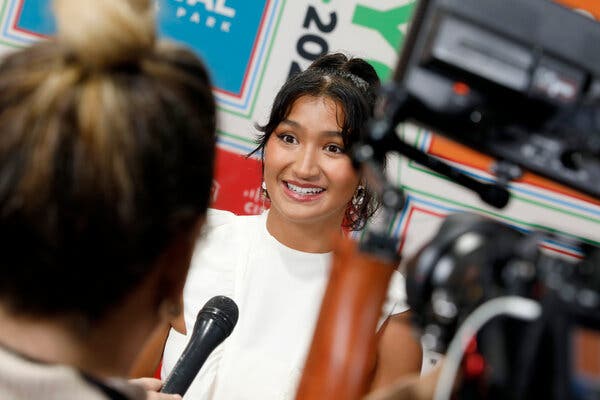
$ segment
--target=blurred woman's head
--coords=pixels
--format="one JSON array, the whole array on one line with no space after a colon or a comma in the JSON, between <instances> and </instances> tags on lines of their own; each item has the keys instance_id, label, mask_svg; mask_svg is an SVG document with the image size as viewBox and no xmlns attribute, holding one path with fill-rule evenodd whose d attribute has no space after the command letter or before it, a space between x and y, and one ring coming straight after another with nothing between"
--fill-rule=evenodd
<instances>
[{"instance_id":1,"label":"blurred woman's head","mask_svg":"<svg viewBox=\"0 0 600 400\"><path fill-rule=\"evenodd\" d=\"M291 77L282 87L275 98L267 124L258 128L262 132L257 150L263 150L263 172L272 207L277 207L274 190L281 189L292 196L295 188L297 194L302 195L302 189L297 186L310 183L302 179L294 180L290 187L287 173L276 182L277 178L269 178L271 175L268 151L270 141L276 139L271 135L279 130L290 130L289 117L299 103L307 99L323 99L333 114L341 142L338 146L345 160L350 165L348 153L352 145L360 139L373 112L379 80L375 71L367 62L358 58L349 58L342 54L338 53L321 57L311 64L308 69ZM360 230L377 208L375 199L364 183L350 188L351 196L342 204L344 213L343 225L353 230ZM313 187L306 186L306 190L325 194L327 189L318 185ZM306 201L304 205L310 205L311 201ZM321 199L314 198L317 202ZM291 140L288 136L286 140Z\"/></svg>"},{"instance_id":2,"label":"blurred woman's head","mask_svg":"<svg viewBox=\"0 0 600 400\"><path fill-rule=\"evenodd\" d=\"M154 2L149 0L56 0L54 4L58 31L57 38L7 56L0 65L0 253L0 304L11 313L28 316L72 315L92 323L116 305L150 273L157 259L175 238L193 230L207 209L212 178L215 136L215 107L207 71L197 57L183 48L155 41Z\"/></svg>"}]
</instances>

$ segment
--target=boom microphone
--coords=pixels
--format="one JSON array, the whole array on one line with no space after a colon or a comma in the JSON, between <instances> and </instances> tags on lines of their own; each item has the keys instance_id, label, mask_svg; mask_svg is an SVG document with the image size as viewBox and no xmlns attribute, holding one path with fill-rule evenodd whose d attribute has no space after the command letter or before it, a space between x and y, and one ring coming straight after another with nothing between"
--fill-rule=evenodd
<instances>
[{"instance_id":1,"label":"boom microphone","mask_svg":"<svg viewBox=\"0 0 600 400\"><path fill-rule=\"evenodd\" d=\"M238 308L234 301L225 296L215 296L209 300L199 312L196 319L191 338L185 349L173 368L161 390L163 393L184 395L202 366L213 350L226 338L230 335L238 320Z\"/></svg>"}]
</instances>

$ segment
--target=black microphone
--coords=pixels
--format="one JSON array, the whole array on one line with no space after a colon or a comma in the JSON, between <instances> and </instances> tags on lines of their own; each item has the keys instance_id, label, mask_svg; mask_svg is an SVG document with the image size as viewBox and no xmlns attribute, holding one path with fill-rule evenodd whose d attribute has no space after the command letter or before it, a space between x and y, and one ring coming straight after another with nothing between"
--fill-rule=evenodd
<instances>
[{"instance_id":1,"label":"black microphone","mask_svg":"<svg viewBox=\"0 0 600 400\"><path fill-rule=\"evenodd\" d=\"M215 296L208 301L198 313L191 337L185 349L167 378L161 390L163 393L184 395L202 366L213 350L226 338L230 335L238 320L238 308L234 301L225 296Z\"/></svg>"}]
</instances>

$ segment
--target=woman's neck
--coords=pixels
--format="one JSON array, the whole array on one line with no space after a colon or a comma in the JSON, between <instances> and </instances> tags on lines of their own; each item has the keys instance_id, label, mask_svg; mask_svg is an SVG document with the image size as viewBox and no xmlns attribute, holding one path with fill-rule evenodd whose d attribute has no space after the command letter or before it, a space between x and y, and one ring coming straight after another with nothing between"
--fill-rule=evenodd
<instances>
[{"instance_id":1,"label":"woman's neck","mask_svg":"<svg viewBox=\"0 0 600 400\"><path fill-rule=\"evenodd\" d=\"M286 246L295 250L311 253L326 253L332 251L332 239L337 235L341 234L341 221L326 221L322 223L304 222L299 222L287 220L275 210L270 209L267 219L267 230L275 239Z\"/></svg>"},{"instance_id":2,"label":"woman's neck","mask_svg":"<svg viewBox=\"0 0 600 400\"><path fill-rule=\"evenodd\" d=\"M34 360L51 363L72 364L79 364L79 353L73 337L69 334L67 329L63 328L60 323L53 321L44 321L31 318L16 317L8 313L4 310L0 308L0 340L0 344L10 350Z\"/></svg>"},{"instance_id":3,"label":"woman's neck","mask_svg":"<svg viewBox=\"0 0 600 400\"><path fill-rule=\"evenodd\" d=\"M43 318L14 316L0 307L0 345L16 353L31 359L46 363L66 365L73 367L93 376L101 377L126 376L145 338L144 329L139 329L130 323L114 325L114 319L128 320L130 317L113 315L109 317L110 323L103 322L86 333L81 326L75 328L76 321L67 318L53 317Z\"/></svg>"}]
</instances>

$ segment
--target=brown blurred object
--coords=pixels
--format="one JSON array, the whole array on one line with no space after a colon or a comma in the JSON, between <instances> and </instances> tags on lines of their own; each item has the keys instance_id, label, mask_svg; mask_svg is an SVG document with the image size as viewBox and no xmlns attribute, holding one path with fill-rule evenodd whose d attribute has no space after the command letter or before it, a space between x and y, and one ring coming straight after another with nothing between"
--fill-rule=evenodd
<instances>
[{"instance_id":1,"label":"brown blurred object","mask_svg":"<svg viewBox=\"0 0 600 400\"><path fill-rule=\"evenodd\" d=\"M360 399L368 390L371 384L376 363L377 337L377 326L385 299L390 278L395 268L395 264L382 261L371 255L360 252L356 242L346 237L340 237L335 244L331 273L311 346L295 400L340 399L349 400Z\"/></svg>"},{"instance_id":2,"label":"brown blurred object","mask_svg":"<svg viewBox=\"0 0 600 400\"><path fill-rule=\"evenodd\" d=\"M600 376L600 332L589 329L583 329L579 328L573 330L572 335L573 341L572 345L573 347L572 351L573 367L575 376L583 377L595 382Z\"/></svg>"}]
</instances>

